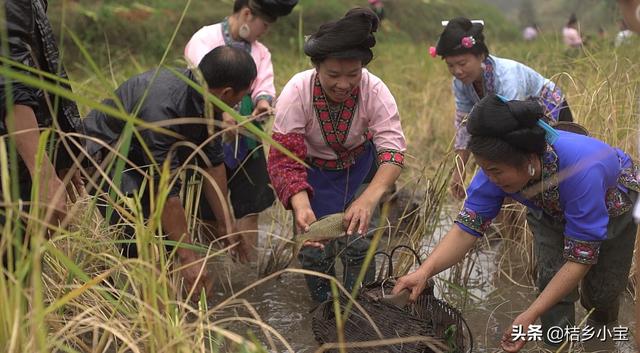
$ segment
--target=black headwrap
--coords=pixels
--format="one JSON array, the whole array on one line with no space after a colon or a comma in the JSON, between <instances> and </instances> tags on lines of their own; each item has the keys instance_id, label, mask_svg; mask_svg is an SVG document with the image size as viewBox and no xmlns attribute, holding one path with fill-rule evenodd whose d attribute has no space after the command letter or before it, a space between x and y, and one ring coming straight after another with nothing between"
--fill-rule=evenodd
<instances>
[{"instance_id":1,"label":"black headwrap","mask_svg":"<svg viewBox=\"0 0 640 353\"><path fill-rule=\"evenodd\" d=\"M249 0L249 8L257 15L264 18L270 22L274 22L279 17L285 16L291 13L291 12L298 2L298 0Z\"/></svg>"},{"instance_id":2,"label":"black headwrap","mask_svg":"<svg viewBox=\"0 0 640 353\"><path fill-rule=\"evenodd\" d=\"M486 96L474 106L468 118L467 129L472 137L490 137L500 139L520 150L529 153L542 153L546 147L545 130L537 125L538 120L544 116L544 107L535 99L523 101L514 100L505 102L494 94Z\"/></svg>"},{"instance_id":3,"label":"black headwrap","mask_svg":"<svg viewBox=\"0 0 640 353\"><path fill-rule=\"evenodd\" d=\"M442 57L459 55L469 53L477 55L482 54L488 54L488 49L484 41L483 24L479 23L472 23L469 19L462 17L451 19L441 34L436 47L436 53Z\"/></svg>"},{"instance_id":4,"label":"black headwrap","mask_svg":"<svg viewBox=\"0 0 640 353\"><path fill-rule=\"evenodd\" d=\"M373 33L377 31L379 22L378 18L372 10L365 8L354 8L347 12L344 17L336 21L323 24L305 43L303 52L315 62L320 62L328 57L343 58L356 58L361 60L363 65L367 65L373 58L373 53L371 48L375 46L376 41Z\"/></svg>"}]
</instances>

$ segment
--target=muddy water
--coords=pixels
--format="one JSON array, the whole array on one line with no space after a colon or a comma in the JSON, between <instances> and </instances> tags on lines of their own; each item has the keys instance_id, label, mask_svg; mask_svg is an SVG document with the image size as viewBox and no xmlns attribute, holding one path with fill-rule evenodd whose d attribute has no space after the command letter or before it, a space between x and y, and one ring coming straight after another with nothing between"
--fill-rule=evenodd
<instances>
[{"instance_id":1,"label":"muddy water","mask_svg":"<svg viewBox=\"0 0 640 353\"><path fill-rule=\"evenodd\" d=\"M535 298L535 292L533 288L516 284L502 276L497 276L496 255L503 244L499 240L489 242L478 249L473 257L474 264L469 274L467 300L461 299L459 293L449 287L442 281L437 281L436 295L445 299L462 311L465 318L469 324L474 338L474 352L499 352L499 342L503 331L511 324L512 320L528 306ZM262 321L271 326L283 336L289 346L281 343L274 336L275 348L268 349L272 352L313 352L318 348L311 331L311 309L315 306L308 296L303 276L295 273L285 273L281 277L269 281L241 296L252 305ZM619 325L630 328L630 341L624 342L620 341L612 345L596 345L595 338L583 346L571 347L571 352L616 352L627 353L636 352L631 334L635 325L633 306L633 301L629 293L625 293L620 311ZM218 295L220 300L227 297L229 293L236 292L258 281L255 266L239 265L227 261L218 266L219 276L225 283L226 293ZM250 329L266 344L270 345L258 327L241 324L233 324L228 328L243 335ZM540 344L530 341L522 352L551 352ZM251 312L237 305L230 315L251 316ZM420 253L425 254L431 251L435 240L430 240L423 245ZM578 323L586 315L584 309L576 303ZM437 239L449 227L450 221L445 221L441 231L433 236ZM449 278L449 274L446 270L439 278ZM519 259L510 259L515 265ZM299 267L295 261L292 267ZM229 316L229 311L222 316Z\"/></svg>"}]
</instances>

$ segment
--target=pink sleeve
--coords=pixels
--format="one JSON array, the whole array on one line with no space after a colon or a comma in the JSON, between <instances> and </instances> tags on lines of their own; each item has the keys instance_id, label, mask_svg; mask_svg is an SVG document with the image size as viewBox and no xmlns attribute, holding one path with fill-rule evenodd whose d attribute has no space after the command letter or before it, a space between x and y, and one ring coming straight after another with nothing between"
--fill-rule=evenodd
<instances>
[{"instance_id":1,"label":"pink sleeve","mask_svg":"<svg viewBox=\"0 0 640 353\"><path fill-rule=\"evenodd\" d=\"M394 98L386 85L380 80L374 87L369 97L369 103L373 107L369 110L370 118L369 130L373 137L373 141L377 151L377 160L379 164L386 163L392 163L403 167L404 155L406 148L405 137L401 126L399 112Z\"/></svg>"},{"instance_id":2,"label":"pink sleeve","mask_svg":"<svg viewBox=\"0 0 640 353\"><path fill-rule=\"evenodd\" d=\"M304 110L304 106L305 98L302 90L305 88L304 81L301 75L296 75L285 85L276 102L275 108L276 112L272 131L275 133L286 134L290 133L305 134L307 121L307 115Z\"/></svg>"},{"instance_id":3,"label":"pink sleeve","mask_svg":"<svg viewBox=\"0 0 640 353\"><path fill-rule=\"evenodd\" d=\"M565 28L564 33L565 41L568 45L573 46L578 46L582 44L582 40L580 35L578 31L576 29L570 28Z\"/></svg>"},{"instance_id":4,"label":"pink sleeve","mask_svg":"<svg viewBox=\"0 0 640 353\"><path fill-rule=\"evenodd\" d=\"M217 45L208 33L208 28L213 26L207 26L209 27L204 27L197 31L191 38L187 44L185 48L184 54L187 61L190 65L197 66L200 62L203 57L210 51L220 45Z\"/></svg>"},{"instance_id":5,"label":"pink sleeve","mask_svg":"<svg viewBox=\"0 0 640 353\"><path fill-rule=\"evenodd\" d=\"M578 45L582 44L582 40L578 32L576 31L572 31L571 34L570 39L572 43L572 45Z\"/></svg>"},{"instance_id":6,"label":"pink sleeve","mask_svg":"<svg viewBox=\"0 0 640 353\"><path fill-rule=\"evenodd\" d=\"M272 138L303 160L307 157L307 151L305 141L305 133L306 117L303 106L303 98L304 80L301 75L296 75L287 83L276 102L276 116L274 121ZM290 209L290 197L305 189L312 197L313 190L307 182L307 173L305 167L274 148L270 148L268 163L268 170L272 184L280 200L286 209Z\"/></svg>"},{"instance_id":7,"label":"pink sleeve","mask_svg":"<svg viewBox=\"0 0 640 353\"><path fill-rule=\"evenodd\" d=\"M266 99L272 102L275 97L276 93L274 82L274 75L273 66L271 60L271 55L268 49L262 45L257 45L253 47L257 52L257 57L253 56L256 63L257 69L257 76L252 86L252 99L255 103L262 99Z\"/></svg>"}]
</instances>

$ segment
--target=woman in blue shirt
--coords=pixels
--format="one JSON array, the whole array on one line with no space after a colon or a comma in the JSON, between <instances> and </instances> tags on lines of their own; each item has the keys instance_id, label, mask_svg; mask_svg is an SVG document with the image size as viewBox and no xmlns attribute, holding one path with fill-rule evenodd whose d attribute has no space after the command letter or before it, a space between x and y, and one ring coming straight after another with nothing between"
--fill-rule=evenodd
<instances>
[{"instance_id":1,"label":"woman in blue shirt","mask_svg":"<svg viewBox=\"0 0 640 353\"><path fill-rule=\"evenodd\" d=\"M452 85L456 106L455 121L456 133L454 147L456 154L456 171L452 174L451 191L456 198L463 199L465 195L463 186L465 177L464 167L469 157L467 146L470 137L465 128L465 119L474 105L487 95L493 93L511 100L520 100L538 96L548 112L548 116L553 120L573 121L572 114L561 91L554 83L526 65L512 60L489 55L489 51L484 41L483 24L460 17L449 21L442 33L436 46L429 49L432 56L439 55L446 62L450 72L454 77Z\"/></svg>"},{"instance_id":2,"label":"woman in blue shirt","mask_svg":"<svg viewBox=\"0 0 640 353\"><path fill-rule=\"evenodd\" d=\"M482 99L470 113L467 129L471 135L468 147L481 169L475 176L467 190L467 198L452 228L418 270L399 279L394 292L407 288L412 291L413 300L423 291L429 278L460 261L487 229L499 211L505 196L516 200L529 207L528 221L534 235L534 248L537 265L536 283L541 294L512 324L526 328L540 317L545 339L547 330L554 326L575 326L574 302L578 299L577 285L581 282L581 303L588 310L595 309L588 319L597 326L617 321L619 296L626 287L637 228L632 219L631 208L640 188L635 176L636 166L627 154L596 139L572 133L554 130L540 121L544 118L544 108L535 100L513 102L492 94ZM510 352L518 352L525 341L511 341L510 326L502 341L503 349Z\"/></svg>"}]
</instances>

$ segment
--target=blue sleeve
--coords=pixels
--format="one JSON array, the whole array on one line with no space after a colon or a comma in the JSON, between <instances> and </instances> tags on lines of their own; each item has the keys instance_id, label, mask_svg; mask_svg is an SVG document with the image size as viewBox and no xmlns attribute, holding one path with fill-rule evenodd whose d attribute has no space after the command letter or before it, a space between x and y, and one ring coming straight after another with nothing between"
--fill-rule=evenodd
<instances>
[{"instance_id":1,"label":"blue sleeve","mask_svg":"<svg viewBox=\"0 0 640 353\"><path fill-rule=\"evenodd\" d=\"M474 104L473 100L465 93L464 88L464 84L456 79L454 79L452 83L452 89L454 94L456 109L456 111L467 113L470 113L472 108L473 108Z\"/></svg>"},{"instance_id":2,"label":"blue sleeve","mask_svg":"<svg viewBox=\"0 0 640 353\"><path fill-rule=\"evenodd\" d=\"M475 236L482 236L486 232L490 225L492 220L496 217L502 205L505 195L503 191L489 180L482 170L478 170L467 190L467 196L463 208L458 215L455 221L463 230Z\"/></svg>"},{"instance_id":3,"label":"blue sleeve","mask_svg":"<svg viewBox=\"0 0 640 353\"><path fill-rule=\"evenodd\" d=\"M521 64L520 70L521 70L525 78L524 82L526 82L526 89L524 93L525 97L523 98L535 97L539 96L545 84L549 81L539 73L531 68L525 65Z\"/></svg>"}]
</instances>

